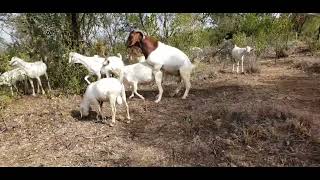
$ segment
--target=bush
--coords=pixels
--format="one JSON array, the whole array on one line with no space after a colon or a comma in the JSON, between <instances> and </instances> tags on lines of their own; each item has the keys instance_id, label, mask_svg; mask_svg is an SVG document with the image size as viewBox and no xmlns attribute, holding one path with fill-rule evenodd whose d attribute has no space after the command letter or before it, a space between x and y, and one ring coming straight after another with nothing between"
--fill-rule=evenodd
<instances>
[{"instance_id":1,"label":"bush","mask_svg":"<svg viewBox=\"0 0 320 180\"><path fill-rule=\"evenodd\" d=\"M251 74L256 73L260 73L261 71L259 66L257 62L257 59L255 55L250 55L252 56L247 57L247 66L245 70L247 74L248 73Z\"/></svg>"}]
</instances>

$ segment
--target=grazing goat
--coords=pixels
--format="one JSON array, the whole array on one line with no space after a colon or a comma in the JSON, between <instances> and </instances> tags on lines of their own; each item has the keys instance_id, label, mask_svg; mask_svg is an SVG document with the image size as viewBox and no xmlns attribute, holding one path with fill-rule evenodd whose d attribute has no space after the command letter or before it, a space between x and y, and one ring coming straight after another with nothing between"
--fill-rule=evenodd
<instances>
[{"instance_id":1,"label":"grazing goat","mask_svg":"<svg viewBox=\"0 0 320 180\"><path fill-rule=\"evenodd\" d=\"M104 118L101 109L104 102L108 100L109 100L112 112L112 121L109 126L113 126L115 124L116 108L116 102L121 105L124 101L126 108L128 123L130 122L129 108L126 99L125 88L123 84L117 79L113 78L104 78L90 84L87 88L82 101L80 105L80 112L81 118L84 116L88 116L89 114L90 105L92 104L99 105L98 112L96 119L99 120L99 114L101 117L103 121Z\"/></svg>"},{"instance_id":2,"label":"grazing goat","mask_svg":"<svg viewBox=\"0 0 320 180\"><path fill-rule=\"evenodd\" d=\"M13 90L12 86L18 91L16 84L18 81L22 81L27 79L27 76L25 71L20 68L15 68L15 69L8 71L0 75L0 86L2 85L6 85L10 87L11 93L13 97Z\"/></svg>"},{"instance_id":3,"label":"grazing goat","mask_svg":"<svg viewBox=\"0 0 320 180\"><path fill-rule=\"evenodd\" d=\"M129 48L136 47L140 47L146 59L146 62L152 66L153 70L153 74L155 78L156 83L158 87L159 93L157 96L158 97L155 101L156 103L160 102L163 93L163 89L161 84L162 82L163 74L162 70L167 73L174 75L180 75L179 81L182 82L181 79L184 81L186 89L181 99L186 99L187 96L191 87L190 79L191 73L194 67L194 66L190 61L187 55L180 50L174 47L165 44L149 36L145 36L143 32L138 30L131 31L127 40L127 47ZM179 85L175 91L177 95L181 88L181 85Z\"/></svg>"},{"instance_id":4,"label":"grazing goat","mask_svg":"<svg viewBox=\"0 0 320 180\"><path fill-rule=\"evenodd\" d=\"M107 77L111 77L109 76L113 73L119 75L121 70L124 66L124 61L123 63L122 57L120 53L117 53L117 56L111 56L107 57L103 63L103 65L101 69L100 68L100 73L106 74Z\"/></svg>"},{"instance_id":5,"label":"grazing goat","mask_svg":"<svg viewBox=\"0 0 320 180\"><path fill-rule=\"evenodd\" d=\"M14 67L18 67L25 71L27 76L29 77L29 81L32 88L32 96L35 96L35 92L33 82L33 78L37 79L38 83L38 87L37 92L39 93L40 91L39 86L41 87L42 93L43 94L45 94L45 92L42 85L40 77L44 75L46 78L48 85L49 90L51 91L51 89L47 73L47 66L44 62L40 61L29 63L31 62L26 62L23 60L17 57L12 57L11 62L10 60L10 65Z\"/></svg>"},{"instance_id":6,"label":"grazing goat","mask_svg":"<svg viewBox=\"0 0 320 180\"><path fill-rule=\"evenodd\" d=\"M95 55L92 57L85 56L75 52L70 52L69 55L69 63L80 64L82 64L89 72L89 74L85 76L85 80L88 84L92 83L87 79L91 76L96 75L99 81L101 78L101 76L100 71L102 66L105 59L105 58Z\"/></svg>"},{"instance_id":7,"label":"grazing goat","mask_svg":"<svg viewBox=\"0 0 320 180\"><path fill-rule=\"evenodd\" d=\"M237 73L239 73L239 65L241 59L241 61L242 71L240 72L244 73L243 63L244 59L244 57L250 53L250 52L254 49L249 46L244 47L246 48L241 48L236 45L234 45L234 47L231 52L234 63L233 61L233 68L232 72L234 72L234 66L236 61L237 63Z\"/></svg>"}]
</instances>

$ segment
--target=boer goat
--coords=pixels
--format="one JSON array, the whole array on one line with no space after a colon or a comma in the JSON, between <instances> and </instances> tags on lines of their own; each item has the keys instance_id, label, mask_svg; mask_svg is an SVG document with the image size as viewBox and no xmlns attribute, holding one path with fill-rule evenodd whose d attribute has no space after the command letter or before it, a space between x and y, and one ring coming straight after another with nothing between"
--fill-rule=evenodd
<instances>
[{"instance_id":1,"label":"boer goat","mask_svg":"<svg viewBox=\"0 0 320 180\"><path fill-rule=\"evenodd\" d=\"M194 67L194 66L190 61L188 57L185 53L178 49L174 47L165 44L151 37L147 36L141 31L137 30L130 31L127 41L127 47L130 48L135 47L139 47L144 55L147 63L152 66L154 78L158 87L159 93L157 96L158 97L155 101L156 103L160 102L163 93L163 89L161 84L162 82L163 74L162 70L169 74L176 75L180 76L179 80L180 82L184 81L186 89L181 99L186 99L187 96L191 87L190 79L191 73ZM177 95L181 88L179 84L175 91Z\"/></svg>"}]
</instances>

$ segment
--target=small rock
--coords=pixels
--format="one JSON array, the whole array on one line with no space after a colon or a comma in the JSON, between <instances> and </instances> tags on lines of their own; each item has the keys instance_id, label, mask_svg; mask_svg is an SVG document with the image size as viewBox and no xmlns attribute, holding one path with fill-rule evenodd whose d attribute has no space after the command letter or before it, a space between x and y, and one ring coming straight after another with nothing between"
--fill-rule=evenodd
<instances>
[{"instance_id":1,"label":"small rock","mask_svg":"<svg viewBox=\"0 0 320 180\"><path fill-rule=\"evenodd\" d=\"M232 167L236 167L238 166L233 163L231 163L230 166Z\"/></svg>"},{"instance_id":2,"label":"small rock","mask_svg":"<svg viewBox=\"0 0 320 180\"><path fill-rule=\"evenodd\" d=\"M214 121L214 122L218 129L219 128L220 128L222 124L221 119L218 119Z\"/></svg>"},{"instance_id":3,"label":"small rock","mask_svg":"<svg viewBox=\"0 0 320 180\"><path fill-rule=\"evenodd\" d=\"M218 166L221 167L227 167L227 163L219 163Z\"/></svg>"},{"instance_id":4,"label":"small rock","mask_svg":"<svg viewBox=\"0 0 320 180\"><path fill-rule=\"evenodd\" d=\"M228 145L233 145L233 141L232 141L229 139L224 139L224 143Z\"/></svg>"}]
</instances>

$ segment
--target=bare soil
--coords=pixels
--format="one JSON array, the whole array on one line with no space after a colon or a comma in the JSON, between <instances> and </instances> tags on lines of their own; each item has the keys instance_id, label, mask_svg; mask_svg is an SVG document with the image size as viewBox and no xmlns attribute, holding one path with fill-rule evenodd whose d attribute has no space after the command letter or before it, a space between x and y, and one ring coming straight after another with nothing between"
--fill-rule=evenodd
<instances>
[{"instance_id":1,"label":"bare soil","mask_svg":"<svg viewBox=\"0 0 320 180\"><path fill-rule=\"evenodd\" d=\"M157 93L156 85L141 86L140 93L145 96L148 109L144 111L143 100L136 98L128 100L131 115L133 119L129 125L125 123L125 108L118 105L116 126L110 127L105 123L95 121L95 106L89 117L80 120L79 107L81 96L77 95L60 95L58 91L46 96L40 95L36 97L24 96L15 100L3 109L0 116L0 166L156 166L320 166L320 75L316 73L308 73L294 63L309 58L296 56L278 60L276 65L272 59L259 62L260 74L234 74L230 72L230 64L226 71L219 71L219 67L213 64L199 64L193 75L192 86L189 97L185 100L181 100L182 90L178 97L170 97L169 94L176 86L174 82L166 82L164 88L165 92L162 101L157 104L153 102ZM111 114L109 105L105 102L103 111L109 123Z\"/></svg>"}]
</instances>

